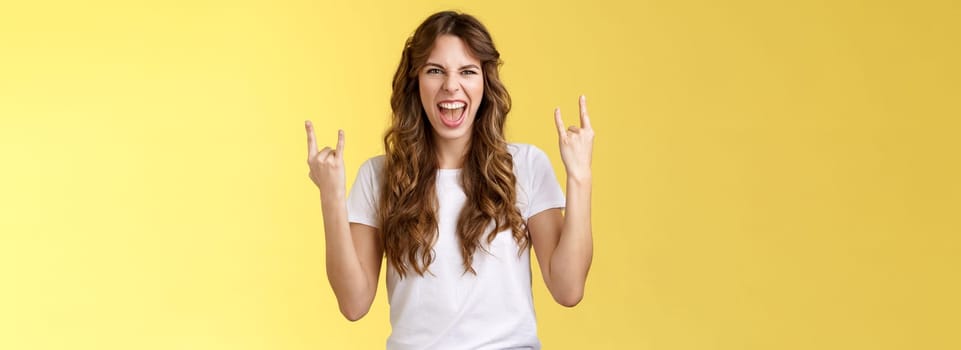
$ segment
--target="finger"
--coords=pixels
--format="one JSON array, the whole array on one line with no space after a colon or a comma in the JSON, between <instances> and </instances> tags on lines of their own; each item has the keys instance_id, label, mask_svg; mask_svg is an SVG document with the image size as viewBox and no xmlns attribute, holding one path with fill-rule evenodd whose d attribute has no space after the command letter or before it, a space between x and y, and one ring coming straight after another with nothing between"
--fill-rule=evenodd
<instances>
[{"instance_id":1,"label":"finger","mask_svg":"<svg viewBox=\"0 0 961 350\"><path fill-rule=\"evenodd\" d=\"M554 111L555 122L559 137L563 139L565 136L565 129L564 124L562 120L561 113L559 107L556 107Z\"/></svg>"},{"instance_id":2,"label":"finger","mask_svg":"<svg viewBox=\"0 0 961 350\"><path fill-rule=\"evenodd\" d=\"M580 112L581 126L583 128L590 129L591 127L587 109L586 99L586 95L581 95L579 101Z\"/></svg>"},{"instance_id":3,"label":"finger","mask_svg":"<svg viewBox=\"0 0 961 350\"><path fill-rule=\"evenodd\" d=\"M568 130L573 133L577 133L578 132L580 128L577 127L572 125L572 126L569 127Z\"/></svg>"},{"instance_id":4,"label":"finger","mask_svg":"<svg viewBox=\"0 0 961 350\"><path fill-rule=\"evenodd\" d=\"M318 160L323 161L327 159L333 151L329 146L326 146L318 152L317 156Z\"/></svg>"},{"instance_id":5,"label":"finger","mask_svg":"<svg viewBox=\"0 0 961 350\"><path fill-rule=\"evenodd\" d=\"M343 153L345 141L344 131L339 129L338 134L338 140L336 148L336 156L340 159L344 158L343 157Z\"/></svg>"},{"instance_id":6,"label":"finger","mask_svg":"<svg viewBox=\"0 0 961 350\"><path fill-rule=\"evenodd\" d=\"M305 127L307 135L308 150L308 154L311 158L316 154L317 148L312 122L309 120L305 120Z\"/></svg>"}]
</instances>

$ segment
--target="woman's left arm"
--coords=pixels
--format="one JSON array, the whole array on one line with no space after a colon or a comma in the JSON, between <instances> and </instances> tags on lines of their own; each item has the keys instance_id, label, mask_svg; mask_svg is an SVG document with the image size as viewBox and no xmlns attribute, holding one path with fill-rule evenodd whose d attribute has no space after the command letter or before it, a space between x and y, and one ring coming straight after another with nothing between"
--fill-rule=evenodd
<instances>
[{"instance_id":1,"label":"woman's left arm","mask_svg":"<svg viewBox=\"0 0 961 350\"><path fill-rule=\"evenodd\" d=\"M593 252L591 217L591 189L592 185L591 162L594 133L588 116L585 97L581 96L579 100L581 127L571 126L566 130L558 107L554 111L559 140L560 151L567 175L566 212L563 216L560 209L549 209L531 217L528 221L532 241L545 283L554 298L559 304L569 307L577 305L583 297L587 275L591 264Z\"/></svg>"}]
</instances>

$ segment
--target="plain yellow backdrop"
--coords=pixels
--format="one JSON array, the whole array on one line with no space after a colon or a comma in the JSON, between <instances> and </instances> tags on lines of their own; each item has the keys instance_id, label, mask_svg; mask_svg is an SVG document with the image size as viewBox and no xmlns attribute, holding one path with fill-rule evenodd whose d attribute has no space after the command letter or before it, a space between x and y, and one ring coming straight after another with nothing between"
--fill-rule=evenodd
<instances>
[{"instance_id":1,"label":"plain yellow backdrop","mask_svg":"<svg viewBox=\"0 0 961 350\"><path fill-rule=\"evenodd\" d=\"M364 159L382 153L381 137L388 121L390 82L405 39L424 18L437 10L456 9L475 14L489 27L505 62L501 74L515 102L507 127L510 141L535 144L547 152L564 184L551 109L560 105L568 123L576 123L576 96L586 93L596 133L594 200L595 257L583 303L569 310L554 303L538 277L533 290L544 349L961 349L959 294L961 187L959 5L951 1L561 1L537 3L518 1L202 1L8 1L0 9L0 349L381 349L389 332L388 309L383 283L369 315L354 324L341 317L325 276L322 221L317 190L307 177L304 119L314 120L320 144L334 144L338 128L345 129L348 184Z\"/></svg>"}]
</instances>

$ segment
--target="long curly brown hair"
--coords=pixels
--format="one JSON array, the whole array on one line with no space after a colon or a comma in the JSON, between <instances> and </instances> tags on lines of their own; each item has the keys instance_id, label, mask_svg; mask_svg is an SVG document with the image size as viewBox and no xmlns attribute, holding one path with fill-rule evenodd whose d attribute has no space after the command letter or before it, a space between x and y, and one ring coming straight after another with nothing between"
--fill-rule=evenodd
<instances>
[{"instance_id":1,"label":"long curly brown hair","mask_svg":"<svg viewBox=\"0 0 961 350\"><path fill-rule=\"evenodd\" d=\"M531 246L522 217L515 205L516 195L512 155L508 152L503 130L512 100L497 73L502 62L488 31L477 19L467 14L446 11L434 14L426 19L406 42L399 65L393 79L391 100L392 123L384 137L385 157L384 182L379 209L383 243L387 258L402 278L411 270L422 276L434 260L433 245L437 238L438 221L437 216L438 203L435 191L435 179L439 163L433 132L419 95L418 73L426 62L437 36L448 34L460 38L482 65L484 92L477 111L461 176L466 201L458 219L457 228L465 272L477 273L472 267L473 255L479 248L486 250L479 240L485 235L488 245L494 240L496 233L510 229L519 247L519 255Z\"/></svg>"}]
</instances>

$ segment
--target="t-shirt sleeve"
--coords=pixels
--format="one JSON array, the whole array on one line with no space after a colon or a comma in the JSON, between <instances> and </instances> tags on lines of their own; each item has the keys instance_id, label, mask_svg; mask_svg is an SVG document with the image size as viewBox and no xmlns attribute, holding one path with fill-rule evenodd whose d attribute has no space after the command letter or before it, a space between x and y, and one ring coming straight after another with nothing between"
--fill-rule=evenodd
<instances>
[{"instance_id":1,"label":"t-shirt sleeve","mask_svg":"<svg viewBox=\"0 0 961 350\"><path fill-rule=\"evenodd\" d=\"M364 162L359 169L358 173L347 199L348 222L359 223L377 228L379 228L379 222L377 213L379 192L379 186L374 167L373 158Z\"/></svg>"},{"instance_id":2,"label":"t-shirt sleeve","mask_svg":"<svg viewBox=\"0 0 961 350\"><path fill-rule=\"evenodd\" d=\"M557 208L564 208L566 204L566 198L561 188L553 170L550 160L544 152L537 147L531 146L530 154L531 156L529 160L530 164L531 183L530 200L526 217L528 218L548 209Z\"/></svg>"}]
</instances>

